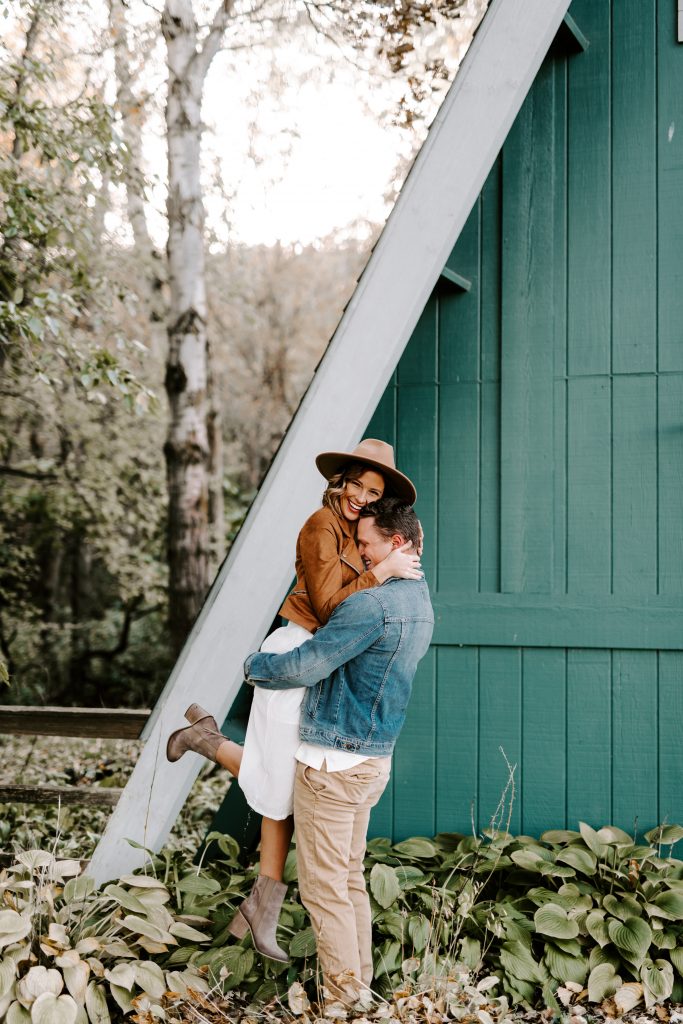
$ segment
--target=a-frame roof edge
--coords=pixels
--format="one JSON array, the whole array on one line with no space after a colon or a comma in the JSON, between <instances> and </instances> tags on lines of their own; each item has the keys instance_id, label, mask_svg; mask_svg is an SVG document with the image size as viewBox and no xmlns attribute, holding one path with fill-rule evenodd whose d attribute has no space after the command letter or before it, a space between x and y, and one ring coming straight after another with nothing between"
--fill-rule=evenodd
<instances>
[{"instance_id":1,"label":"a-frame roof edge","mask_svg":"<svg viewBox=\"0 0 683 1024\"><path fill-rule=\"evenodd\" d=\"M147 741L88 868L98 883L134 869L146 861L144 850L130 846L128 838L149 849L161 848L202 764L200 757L188 754L173 766L164 761L166 735L181 723L184 709L195 700L207 706L220 722L226 715L241 684L243 659L264 637L292 575L295 539L300 526L318 504L323 483L312 462L318 450L348 450L361 436L384 390L566 12L570 0L494 0L433 123L380 238L332 340L162 694L147 731Z\"/></svg>"}]
</instances>

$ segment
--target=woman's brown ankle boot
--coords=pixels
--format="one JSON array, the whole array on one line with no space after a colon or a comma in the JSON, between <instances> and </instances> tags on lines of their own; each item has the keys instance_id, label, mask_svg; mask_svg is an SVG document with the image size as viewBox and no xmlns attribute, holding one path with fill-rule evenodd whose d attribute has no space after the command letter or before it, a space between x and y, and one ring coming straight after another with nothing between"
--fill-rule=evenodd
<instances>
[{"instance_id":1,"label":"woman's brown ankle boot","mask_svg":"<svg viewBox=\"0 0 683 1024\"><path fill-rule=\"evenodd\" d=\"M286 884L264 875L258 875L250 894L241 904L229 926L229 933L238 938L243 938L247 930L251 932L254 948L262 955L281 962L289 962L288 954L277 944L276 929L282 904L287 888Z\"/></svg>"},{"instance_id":2,"label":"woman's brown ankle boot","mask_svg":"<svg viewBox=\"0 0 683 1024\"><path fill-rule=\"evenodd\" d=\"M167 742L166 755L169 762L174 762L180 759L186 751L196 752L215 762L217 748L227 739L220 731L214 718L198 704L192 704L186 711L185 716L192 724L188 727L182 728L172 733Z\"/></svg>"}]
</instances>

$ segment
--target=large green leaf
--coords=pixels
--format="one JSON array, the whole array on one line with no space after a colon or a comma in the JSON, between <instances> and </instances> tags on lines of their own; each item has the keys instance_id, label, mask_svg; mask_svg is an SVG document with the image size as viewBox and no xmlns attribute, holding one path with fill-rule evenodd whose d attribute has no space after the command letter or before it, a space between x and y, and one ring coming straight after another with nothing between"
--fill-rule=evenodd
<instances>
[{"instance_id":1,"label":"large green leaf","mask_svg":"<svg viewBox=\"0 0 683 1024\"><path fill-rule=\"evenodd\" d=\"M309 957L315 954L316 950L316 944L315 935L312 928L308 927L294 936L291 940L289 946L289 955L296 958L303 957Z\"/></svg>"},{"instance_id":2,"label":"large green leaf","mask_svg":"<svg viewBox=\"0 0 683 1024\"><path fill-rule=\"evenodd\" d=\"M584 822L580 822L579 825L581 835L584 841L591 851L599 858L604 857L607 851L607 846L599 837L597 832L590 826Z\"/></svg>"},{"instance_id":3,"label":"large green leaf","mask_svg":"<svg viewBox=\"0 0 683 1024\"><path fill-rule=\"evenodd\" d=\"M611 964L615 972L619 970L622 962L619 956L609 953L597 945L591 949L589 957L589 969L591 970L601 964L607 963Z\"/></svg>"},{"instance_id":4,"label":"large green leaf","mask_svg":"<svg viewBox=\"0 0 683 1024\"><path fill-rule=\"evenodd\" d=\"M378 863L373 866L370 876L370 886L372 894L377 902L386 909L396 901L401 891L400 884L394 868L386 864Z\"/></svg>"},{"instance_id":5,"label":"large green leaf","mask_svg":"<svg viewBox=\"0 0 683 1024\"><path fill-rule=\"evenodd\" d=\"M118 882L122 885L126 885L140 889L161 889L165 891L166 887L162 881L153 875L139 874L128 874L121 877Z\"/></svg>"},{"instance_id":6,"label":"large green leaf","mask_svg":"<svg viewBox=\"0 0 683 1024\"><path fill-rule=\"evenodd\" d=\"M166 989L165 978L161 967L153 961L137 961L132 964L134 972L136 984L154 1000L160 999Z\"/></svg>"},{"instance_id":7,"label":"large green leaf","mask_svg":"<svg viewBox=\"0 0 683 1024\"><path fill-rule=\"evenodd\" d=\"M70 995L57 996L50 992L43 992L31 1006L31 1018L32 1024L75 1024L78 1014L78 1006Z\"/></svg>"},{"instance_id":8,"label":"large green leaf","mask_svg":"<svg viewBox=\"0 0 683 1024\"><path fill-rule=\"evenodd\" d=\"M641 967L640 976L643 984L646 1006L665 1000L671 995L674 983L674 974L672 964L662 958L654 961L646 960Z\"/></svg>"},{"instance_id":9,"label":"large green leaf","mask_svg":"<svg viewBox=\"0 0 683 1024\"><path fill-rule=\"evenodd\" d=\"M397 941L392 940L383 943L375 953L375 977L378 978L385 974L390 975L400 967L403 958L401 944Z\"/></svg>"},{"instance_id":10,"label":"large green leaf","mask_svg":"<svg viewBox=\"0 0 683 1024\"><path fill-rule=\"evenodd\" d=\"M63 892L63 899L67 904L75 902L82 902L95 891L95 883L93 879L88 876L79 876L69 880L64 887Z\"/></svg>"},{"instance_id":11,"label":"large green leaf","mask_svg":"<svg viewBox=\"0 0 683 1024\"><path fill-rule=\"evenodd\" d=\"M618 897L611 894L606 895L603 900L603 906L613 917L617 917L622 921L635 916L641 916L643 908L639 902L631 895L627 893L621 893Z\"/></svg>"},{"instance_id":12,"label":"large green leaf","mask_svg":"<svg viewBox=\"0 0 683 1024\"><path fill-rule=\"evenodd\" d=\"M677 943L678 936L674 932L669 930L658 931L653 929L653 943L657 948L669 950L674 949Z\"/></svg>"},{"instance_id":13,"label":"large green leaf","mask_svg":"<svg viewBox=\"0 0 683 1024\"><path fill-rule=\"evenodd\" d=\"M414 837L393 845L393 850L401 856L419 859L427 859L435 857L437 853L437 849L435 845L431 840L421 837Z\"/></svg>"},{"instance_id":14,"label":"large green leaf","mask_svg":"<svg viewBox=\"0 0 683 1024\"><path fill-rule=\"evenodd\" d=\"M589 1001L601 1003L603 999L614 994L620 987L622 982L620 976L616 974L611 964L602 964L592 969L590 973L587 984Z\"/></svg>"},{"instance_id":15,"label":"large green leaf","mask_svg":"<svg viewBox=\"0 0 683 1024\"><path fill-rule=\"evenodd\" d=\"M660 893L648 906L650 916L656 916L671 920L683 920L683 893L670 890Z\"/></svg>"},{"instance_id":16,"label":"large green leaf","mask_svg":"<svg viewBox=\"0 0 683 1024\"><path fill-rule=\"evenodd\" d=\"M203 953L196 964L209 965L212 984L221 981L225 988L232 989L240 985L253 966L254 954L252 949L244 948L240 945L236 945L217 950L210 950ZM226 977L220 978L223 967L227 973Z\"/></svg>"},{"instance_id":17,"label":"large green leaf","mask_svg":"<svg viewBox=\"0 0 683 1024\"><path fill-rule=\"evenodd\" d=\"M584 985L588 972L588 959L584 957L578 957L566 954L551 943L547 943L544 955L544 962L552 977L561 983L572 982Z\"/></svg>"},{"instance_id":18,"label":"large green leaf","mask_svg":"<svg viewBox=\"0 0 683 1024\"><path fill-rule=\"evenodd\" d=\"M645 833L645 837L648 841L658 845L671 845L683 839L683 828L679 825L661 825Z\"/></svg>"},{"instance_id":19,"label":"large green leaf","mask_svg":"<svg viewBox=\"0 0 683 1024\"><path fill-rule=\"evenodd\" d=\"M606 946L610 940L607 924L604 918L604 912L596 910L588 914L586 920L586 929L591 937L602 947Z\"/></svg>"},{"instance_id":20,"label":"large green leaf","mask_svg":"<svg viewBox=\"0 0 683 1024\"><path fill-rule=\"evenodd\" d=\"M405 916L395 909L383 910L374 917L373 921L380 933L389 935L394 938L403 943L407 928L407 921Z\"/></svg>"},{"instance_id":21,"label":"large green leaf","mask_svg":"<svg viewBox=\"0 0 683 1024\"><path fill-rule=\"evenodd\" d=\"M5 1024L30 1024L31 1020L30 1013L17 1001L12 1002L7 1011L5 1019Z\"/></svg>"},{"instance_id":22,"label":"large green leaf","mask_svg":"<svg viewBox=\"0 0 683 1024\"><path fill-rule=\"evenodd\" d=\"M585 891L586 883L569 882L562 885L558 891L558 897L555 902L563 906L569 910L578 908L587 911L593 908L593 891L592 887L588 887L588 892Z\"/></svg>"},{"instance_id":23,"label":"large green leaf","mask_svg":"<svg viewBox=\"0 0 683 1024\"><path fill-rule=\"evenodd\" d=\"M575 878L575 869L569 865L559 864L552 861L541 863L539 869L540 873L543 877L564 878Z\"/></svg>"},{"instance_id":24,"label":"large green leaf","mask_svg":"<svg viewBox=\"0 0 683 1024\"><path fill-rule=\"evenodd\" d=\"M600 828L597 833L598 837L603 841L610 844L623 845L630 845L633 839L623 830L617 827L611 825Z\"/></svg>"},{"instance_id":25,"label":"large green leaf","mask_svg":"<svg viewBox=\"0 0 683 1024\"><path fill-rule=\"evenodd\" d=\"M574 868L582 873L591 877L594 875L597 864L597 859L594 853L580 846L576 845L569 847L558 854L556 859L560 863L566 864Z\"/></svg>"},{"instance_id":26,"label":"large green leaf","mask_svg":"<svg viewBox=\"0 0 683 1024\"><path fill-rule=\"evenodd\" d=\"M88 1018L91 1024L110 1024L110 1017L105 992L103 986L96 984L93 980L88 985L86 997L86 1007Z\"/></svg>"},{"instance_id":27,"label":"large green leaf","mask_svg":"<svg viewBox=\"0 0 683 1024\"><path fill-rule=\"evenodd\" d=\"M16 966L13 960L8 957L0 960L0 999L6 996L11 989L14 983L16 975Z\"/></svg>"},{"instance_id":28,"label":"large green leaf","mask_svg":"<svg viewBox=\"0 0 683 1024\"><path fill-rule=\"evenodd\" d=\"M199 931L182 921L174 921L169 928L169 932L176 937L199 943L210 941L211 936Z\"/></svg>"},{"instance_id":29,"label":"large green leaf","mask_svg":"<svg viewBox=\"0 0 683 1024\"><path fill-rule=\"evenodd\" d=\"M199 876L194 873L191 873L182 878L178 885L179 890L184 893L197 896L206 896L215 894L220 891L221 885L216 879Z\"/></svg>"},{"instance_id":30,"label":"large green leaf","mask_svg":"<svg viewBox=\"0 0 683 1024\"><path fill-rule=\"evenodd\" d=\"M631 917L622 922L618 920L609 920L608 925L608 931L611 940L618 948L627 952L636 963L642 961L649 948L652 941L652 931L649 925L641 918Z\"/></svg>"},{"instance_id":31,"label":"large green leaf","mask_svg":"<svg viewBox=\"0 0 683 1024\"><path fill-rule=\"evenodd\" d=\"M565 940L554 937L553 942L555 946L564 952L572 956L581 956L583 953L583 949L581 943L576 939Z\"/></svg>"},{"instance_id":32,"label":"large green leaf","mask_svg":"<svg viewBox=\"0 0 683 1024\"><path fill-rule=\"evenodd\" d=\"M110 991L111 995L124 1014L127 1014L131 1012L133 1008L131 992L125 988L112 983L110 983Z\"/></svg>"},{"instance_id":33,"label":"large green leaf","mask_svg":"<svg viewBox=\"0 0 683 1024\"><path fill-rule=\"evenodd\" d=\"M133 915L127 915L121 922L122 926L133 932L157 943L176 945L178 944L173 935L153 924L146 919L137 917Z\"/></svg>"},{"instance_id":34,"label":"large green leaf","mask_svg":"<svg viewBox=\"0 0 683 1024\"><path fill-rule=\"evenodd\" d=\"M18 942L29 934L31 930L31 921L28 916L24 917L12 909L9 909L0 911L0 950L5 946Z\"/></svg>"},{"instance_id":35,"label":"large green leaf","mask_svg":"<svg viewBox=\"0 0 683 1024\"><path fill-rule=\"evenodd\" d=\"M513 942L507 942L502 945L500 952L500 960L506 971L519 981L540 983L542 979L542 974L528 947L518 941Z\"/></svg>"},{"instance_id":36,"label":"large green leaf","mask_svg":"<svg viewBox=\"0 0 683 1024\"><path fill-rule=\"evenodd\" d=\"M573 843L580 838L580 832L569 830L547 830L540 837L542 841L554 845L562 845L566 843Z\"/></svg>"},{"instance_id":37,"label":"large green leaf","mask_svg":"<svg viewBox=\"0 0 683 1024\"><path fill-rule=\"evenodd\" d=\"M401 865L394 868L395 872L402 890L407 891L413 888L425 880L427 876L417 867L410 865Z\"/></svg>"},{"instance_id":38,"label":"large green leaf","mask_svg":"<svg viewBox=\"0 0 683 1024\"><path fill-rule=\"evenodd\" d=\"M527 896L536 906L541 906L547 903L558 903L565 906L564 901L558 897L558 894L552 890L539 886L528 890Z\"/></svg>"},{"instance_id":39,"label":"large green leaf","mask_svg":"<svg viewBox=\"0 0 683 1024\"><path fill-rule=\"evenodd\" d=\"M408 933L412 942L414 951L419 954L424 950L428 943L431 931L431 927L429 919L420 913L415 915L411 915L408 921Z\"/></svg>"},{"instance_id":40,"label":"large green leaf","mask_svg":"<svg viewBox=\"0 0 683 1024\"><path fill-rule=\"evenodd\" d=\"M464 964L470 968L473 972L478 969L481 958L481 944L477 939L470 937L464 937L461 942L460 951L460 958Z\"/></svg>"},{"instance_id":41,"label":"large green leaf","mask_svg":"<svg viewBox=\"0 0 683 1024\"><path fill-rule=\"evenodd\" d=\"M104 890L104 895L110 897L127 910L136 915L146 915L147 909L144 904L127 890L121 886L114 884L109 884Z\"/></svg>"},{"instance_id":42,"label":"large green leaf","mask_svg":"<svg viewBox=\"0 0 683 1024\"><path fill-rule=\"evenodd\" d=\"M679 975L683 977L683 946L679 945L669 951L670 958Z\"/></svg>"},{"instance_id":43,"label":"large green leaf","mask_svg":"<svg viewBox=\"0 0 683 1024\"><path fill-rule=\"evenodd\" d=\"M524 849L513 851L510 855L513 862L518 866L528 871L540 872L542 867L547 864L547 859L540 856L535 851Z\"/></svg>"},{"instance_id":44,"label":"large green leaf","mask_svg":"<svg viewBox=\"0 0 683 1024\"><path fill-rule=\"evenodd\" d=\"M111 983L128 990L132 990L136 981L136 974L134 966L135 962L122 962L115 965L111 970L105 969L104 974L104 978Z\"/></svg>"},{"instance_id":45,"label":"large green leaf","mask_svg":"<svg viewBox=\"0 0 683 1024\"><path fill-rule=\"evenodd\" d=\"M579 933L578 922L569 918L566 910L556 904L548 903L537 909L534 915L534 924L538 933L562 939L574 939Z\"/></svg>"},{"instance_id":46,"label":"large green leaf","mask_svg":"<svg viewBox=\"0 0 683 1024\"><path fill-rule=\"evenodd\" d=\"M70 966L63 967L63 973L65 982L69 993L74 999L78 1006L84 1006L88 981L90 973L90 965L84 961L80 960L78 962Z\"/></svg>"}]
</instances>

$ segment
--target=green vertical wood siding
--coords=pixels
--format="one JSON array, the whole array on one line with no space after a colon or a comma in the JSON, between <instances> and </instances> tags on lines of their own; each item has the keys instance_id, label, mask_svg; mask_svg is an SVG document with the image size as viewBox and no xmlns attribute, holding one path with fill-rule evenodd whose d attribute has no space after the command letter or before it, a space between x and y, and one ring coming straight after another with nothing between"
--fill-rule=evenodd
<instances>
[{"instance_id":1,"label":"green vertical wood siding","mask_svg":"<svg viewBox=\"0 0 683 1024\"><path fill-rule=\"evenodd\" d=\"M442 280L435 290L367 433L395 441L399 465L416 480L426 539L424 562L433 593L437 621L433 649L420 667L408 721L397 748L392 783L372 818L372 833L395 836L485 827L496 812L508 773L500 748L516 767L511 828L532 834L584 820L643 830L663 819L683 820L683 363L683 124L679 124L683 79L683 49L676 42L669 0L573 0L572 14L591 43L586 51L569 53L557 43L544 64L446 266L472 282L466 294Z\"/></svg>"}]
</instances>

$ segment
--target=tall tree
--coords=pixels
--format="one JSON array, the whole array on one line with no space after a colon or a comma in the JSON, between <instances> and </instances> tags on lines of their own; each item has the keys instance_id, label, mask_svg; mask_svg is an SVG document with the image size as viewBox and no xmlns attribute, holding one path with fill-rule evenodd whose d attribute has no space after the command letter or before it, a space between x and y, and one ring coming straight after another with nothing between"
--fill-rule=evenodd
<instances>
[{"instance_id":1,"label":"tall tree","mask_svg":"<svg viewBox=\"0 0 683 1024\"><path fill-rule=\"evenodd\" d=\"M169 431L165 446L169 497L168 545L169 575L169 622L175 647L180 648L201 606L212 577L212 539L209 515L223 519L216 487L211 501L212 483L223 483L219 465L220 419L211 391L210 351L207 324L204 235L205 216L200 177L200 161L202 132L201 109L204 85L211 62L218 51L232 7L230 0L222 0L207 34L202 42L191 0L166 0L160 24L167 47L168 87L166 110L168 169L168 235L167 250L170 294L168 322L168 353L165 383L170 409Z\"/></svg>"},{"instance_id":2,"label":"tall tree","mask_svg":"<svg viewBox=\"0 0 683 1024\"><path fill-rule=\"evenodd\" d=\"M243 4L233 18L234 0L219 0L211 25L201 29L196 19L192 0L166 0L160 24L167 47L168 85L166 112L168 167L168 266L170 293L166 387L170 410L169 431L165 447L169 500L168 550L169 564L169 621L176 648L180 648L200 608L220 556L222 521L222 480L220 412L213 396L205 280L204 211L200 173L202 131L201 108L206 76L230 22L240 27L257 24L273 39L275 26L307 19L317 31L366 54L379 52L396 74L403 74L416 102L426 104L432 88L418 89L425 76L432 83L448 76L444 63L420 56L421 79L406 62L406 55L414 53L420 36L433 30L447 31L448 24L458 16L466 0L441 0L433 5L420 0L376 0L371 5L350 0L256 0Z\"/></svg>"}]
</instances>

